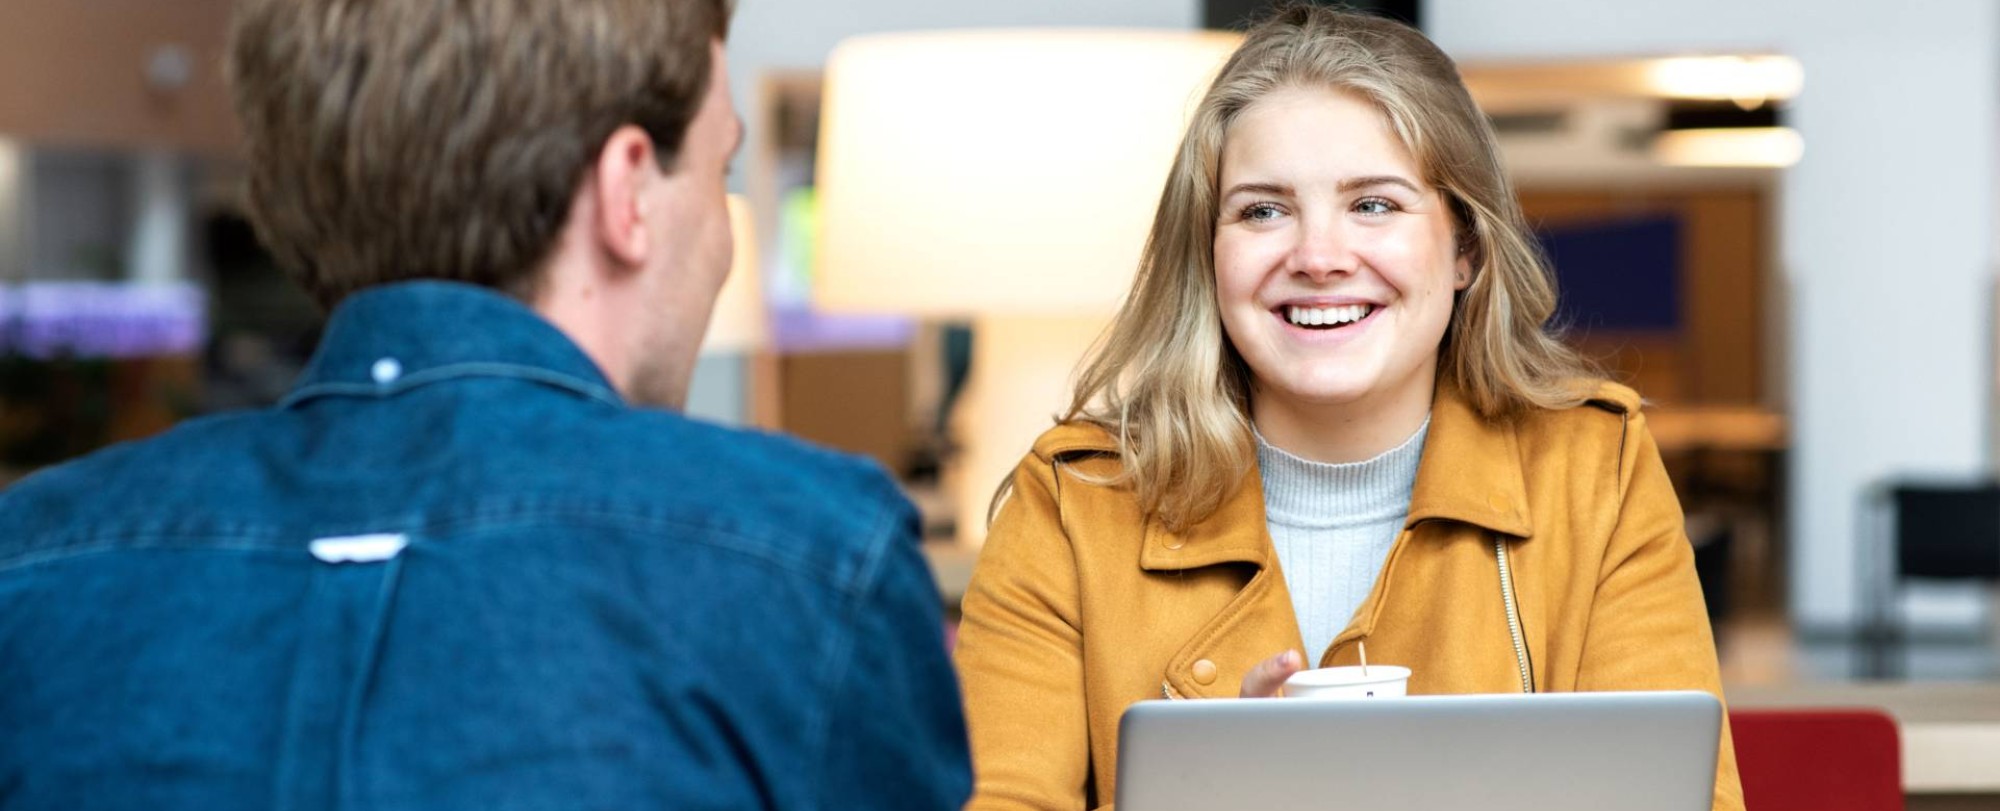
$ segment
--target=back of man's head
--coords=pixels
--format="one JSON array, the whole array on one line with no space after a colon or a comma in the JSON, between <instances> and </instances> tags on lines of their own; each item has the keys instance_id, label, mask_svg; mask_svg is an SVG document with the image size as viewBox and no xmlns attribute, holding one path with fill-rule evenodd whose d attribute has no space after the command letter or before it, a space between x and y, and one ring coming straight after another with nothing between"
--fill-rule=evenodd
<instances>
[{"instance_id":1,"label":"back of man's head","mask_svg":"<svg viewBox=\"0 0 2000 811\"><path fill-rule=\"evenodd\" d=\"M661 168L671 170L714 70L709 43L726 35L731 0L240 0L233 25L228 70L248 150L250 211L261 235L278 259L326 307L367 286L420 277L484 284L527 300L567 218L576 189L608 137L622 125L637 125L652 139Z\"/></svg>"}]
</instances>

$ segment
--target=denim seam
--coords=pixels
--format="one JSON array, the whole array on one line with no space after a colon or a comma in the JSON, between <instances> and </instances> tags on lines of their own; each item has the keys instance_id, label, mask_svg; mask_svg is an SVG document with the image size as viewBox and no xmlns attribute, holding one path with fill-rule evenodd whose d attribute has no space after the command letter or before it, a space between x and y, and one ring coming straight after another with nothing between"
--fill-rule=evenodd
<instances>
[{"instance_id":1,"label":"denim seam","mask_svg":"<svg viewBox=\"0 0 2000 811\"><path fill-rule=\"evenodd\" d=\"M849 582L841 584L842 590L852 598L864 597L871 589L891 544L896 542L894 529L899 517L899 511L893 507L881 510L881 516L865 537L873 539L862 551L862 556L854 576Z\"/></svg>"},{"instance_id":2,"label":"denim seam","mask_svg":"<svg viewBox=\"0 0 2000 811\"><path fill-rule=\"evenodd\" d=\"M750 536L713 525L633 514L571 509L544 511L516 511L484 513L435 520L412 525L402 531L431 536L449 534L451 530L501 523L498 519L531 520L555 523L568 519L585 519L639 532L673 529L698 531L705 534L678 540L744 555L783 570L806 575L827 574L822 568L785 556L772 554L758 544L719 542L724 539L751 540ZM0 573L84 555L143 549L177 549L187 551L264 551L287 554L306 551L306 546L275 546L269 542L287 542L309 533L267 530L260 532L238 531L234 542L216 542L213 535L169 533L108 533L79 544L55 544L39 553L30 553L0 559ZM849 584L836 583L844 593L853 590ZM265 543L242 543L247 538L262 539Z\"/></svg>"},{"instance_id":3,"label":"denim seam","mask_svg":"<svg viewBox=\"0 0 2000 811\"><path fill-rule=\"evenodd\" d=\"M374 685L390 621L400 587L403 559L400 555L387 561L382 573L362 660L356 667L353 681L341 711L335 779L337 807L341 809L365 808L360 799L363 788L358 782L361 712Z\"/></svg>"},{"instance_id":4,"label":"denim seam","mask_svg":"<svg viewBox=\"0 0 2000 811\"><path fill-rule=\"evenodd\" d=\"M301 692L308 688L309 678L304 674L312 661L310 655L300 652L293 655L286 669L286 678L280 703L281 721L278 726L278 744L275 750L271 790L273 797L269 808L273 811L312 811L316 808L302 796L300 774L308 767L302 764L304 748L298 744L307 734L300 729L309 727L305 713L299 708ZM304 604L311 605L324 583L319 577L307 578Z\"/></svg>"},{"instance_id":5,"label":"denim seam","mask_svg":"<svg viewBox=\"0 0 2000 811\"><path fill-rule=\"evenodd\" d=\"M808 721L808 740L815 740L813 764L816 772L811 782L814 800L810 807L824 808L828 779L826 772L827 752L831 743L831 706L840 701L848 678L852 677L852 662L861 612L879 571L879 562L894 539L893 527L897 511L889 508L868 536L871 540L855 577L848 583L840 584L843 621L841 626L844 632L826 658L827 672L828 700L816 704Z\"/></svg>"},{"instance_id":6,"label":"denim seam","mask_svg":"<svg viewBox=\"0 0 2000 811\"><path fill-rule=\"evenodd\" d=\"M307 400L325 396L389 397L429 384L466 377L491 377L528 380L571 391L612 406L624 407L625 403L616 393L605 387L568 374L530 365L493 362L464 362L444 365L409 374L387 384L339 381L330 381L308 384L295 389L278 403L279 409L289 409Z\"/></svg>"}]
</instances>

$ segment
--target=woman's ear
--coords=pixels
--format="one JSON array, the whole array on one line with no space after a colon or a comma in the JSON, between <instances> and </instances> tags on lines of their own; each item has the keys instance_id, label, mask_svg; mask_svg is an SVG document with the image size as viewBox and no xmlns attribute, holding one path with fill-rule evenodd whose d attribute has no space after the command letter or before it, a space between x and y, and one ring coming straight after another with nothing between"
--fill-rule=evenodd
<instances>
[{"instance_id":1,"label":"woman's ear","mask_svg":"<svg viewBox=\"0 0 2000 811\"><path fill-rule=\"evenodd\" d=\"M1477 225L1468 208L1457 196L1447 193L1453 218L1453 228L1455 240L1454 275L1454 289L1463 291L1471 284L1473 270L1480 262L1480 243Z\"/></svg>"},{"instance_id":2,"label":"woman's ear","mask_svg":"<svg viewBox=\"0 0 2000 811\"><path fill-rule=\"evenodd\" d=\"M1465 290L1471 282L1472 274L1480 252L1476 233L1467 227L1459 230L1456 254L1454 258L1454 285L1456 290Z\"/></svg>"}]
</instances>

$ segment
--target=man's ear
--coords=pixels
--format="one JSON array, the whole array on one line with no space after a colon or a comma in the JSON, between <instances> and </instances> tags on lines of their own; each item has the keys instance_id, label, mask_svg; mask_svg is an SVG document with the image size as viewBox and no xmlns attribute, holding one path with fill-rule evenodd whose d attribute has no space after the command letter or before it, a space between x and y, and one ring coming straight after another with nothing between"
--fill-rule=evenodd
<instances>
[{"instance_id":1,"label":"man's ear","mask_svg":"<svg viewBox=\"0 0 2000 811\"><path fill-rule=\"evenodd\" d=\"M606 140L593 167L596 219L593 230L606 253L623 265L635 267L645 264L652 248L646 224L648 216L660 216L663 212L648 212L646 200L657 171L654 144L649 136L637 126L627 125L619 128Z\"/></svg>"}]
</instances>

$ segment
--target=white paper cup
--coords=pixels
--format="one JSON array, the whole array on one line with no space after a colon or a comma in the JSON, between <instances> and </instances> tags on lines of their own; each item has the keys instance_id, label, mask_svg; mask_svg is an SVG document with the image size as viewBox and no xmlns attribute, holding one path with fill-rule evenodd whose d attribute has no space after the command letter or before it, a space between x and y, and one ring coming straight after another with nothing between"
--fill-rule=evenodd
<instances>
[{"instance_id":1,"label":"white paper cup","mask_svg":"<svg viewBox=\"0 0 2000 811\"><path fill-rule=\"evenodd\" d=\"M1289 678L1283 687L1282 696L1294 698L1331 699L1355 699L1401 697L1407 695L1407 682L1412 672L1408 668L1390 665L1369 665L1364 676L1361 666L1346 666L1322 668L1300 671Z\"/></svg>"}]
</instances>

